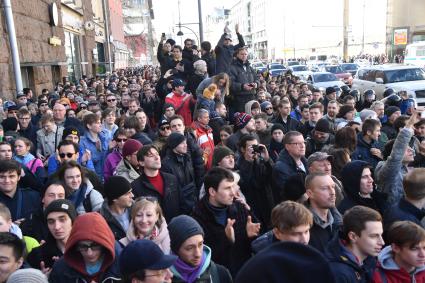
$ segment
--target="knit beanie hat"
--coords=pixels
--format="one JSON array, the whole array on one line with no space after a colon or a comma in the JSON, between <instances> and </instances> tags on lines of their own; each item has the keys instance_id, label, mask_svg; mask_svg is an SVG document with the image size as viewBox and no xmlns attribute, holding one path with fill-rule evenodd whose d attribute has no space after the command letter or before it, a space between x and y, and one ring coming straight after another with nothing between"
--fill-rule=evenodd
<instances>
[{"instance_id":1,"label":"knit beanie hat","mask_svg":"<svg viewBox=\"0 0 425 283\"><path fill-rule=\"evenodd\" d=\"M169 137L167 139L167 144L170 149L173 149L183 142L185 140L186 140L185 136L179 133L175 132L173 133L171 133Z\"/></svg>"},{"instance_id":2,"label":"knit beanie hat","mask_svg":"<svg viewBox=\"0 0 425 283\"><path fill-rule=\"evenodd\" d=\"M252 116L243 112L236 112L234 115L235 125L236 129L241 129L245 127L248 123L251 120Z\"/></svg>"},{"instance_id":3,"label":"knit beanie hat","mask_svg":"<svg viewBox=\"0 0 425 283\"><path fill-rule=\"evenodd\" d=\"M77 213L73 203L70 201L66 199L58 199L53 201L48 205L44 211L44 215L46 219L50 212L64 212L68 214L72 221L72 223L77 216Z\"/></svg>"},{"instance_id":4,"label":"knit beanie hat","mask_svg":"<svg viewBox=\"0 0 425 283\"><path fill-rule=\"evenodd\" d=\"M212 100L214 97L215 93L217 89L217 85L215 84L211 84L206 88L204 89L203 93L203 97L208 98L206 99Z\"/></svg>"},{"instance_id":5,"label":"knit beanie hat","mask_svg":"<svg viewBox=\"0 0 425 283\"><path fill-rule=\"evenodd\" d=\"M144 146L137 140L133 139L129 139L123 144L122 154L124 158L136 152L141 148Z\"/></svg>"},{"instance_id":6,"label":"knit beanie hat","mask_svg":"<svg viewBox=\"0 0 425 283\"><path fill-rule=\"evenodd\" d=\"M19 269L12 273L9 277L6 283L23 283L21 282L30 283L48 283L47 277L40 270L31 268L26 268L22 269Z\"/></svg>"},{"instance_id":7,"label":"knit beanie hat","mask_svg":"<svg viewBox=\"0 0 425 283\"><path fill-rule=\"evenodd\" d=\"M385 114L388 118L389 117L393 114L398 111L400 111L400 108L396 106L390 106L385 109Z\"/></svg>"},{"instance_id":8,"label":"knit beanie hat","mask_svg":"<svg viewBox=\"0 0 425 283\"><path fill-rule=\"evenodd\" d=\"M3 128L5 132L10 131L17 131L18 125L18 120L14 117L9 117L5 119L4 119L2 123Z\"/></svg>"},{"instance_id":9,"label":"knit beanie hat","mask_svg":"<svg viewBox=\"0 0 425 283\"><path fill-rule=\"evenodd\" d=\"M272 104L272 103L268 101L265 101L260 104L261 110L263 112L265 112L266 108L267 108L273 105Z\"/></svg>"},{"instance_id":10,"label":"knit beanie hat","mask_svg":"<svg viewBox=\"0 0 425 283\"><path fill-rule=\"evenodd\" d=\"M104 194L108 201L111 201L118 198L123 195L127 193L131 190L131 187L129 181L125 178L121 176L110 176L104 185Z\"/></svg>"},{"instance_id":11,"label":"knit beanie hat","mask_svg":"<svg viewBox=\"0 0 425 283\"><path fill-rule=\"evenodd\" d=\"M332 133L330 122L326 119L320 119L316 124L314 128L314 130L319 132L326 133Z\"/></svg>"},{"instance_id":12,"label":"knit beanie hat","mask_svg":"<svg viewBox=\"0 0 425 283\"><path fill-rule=\"evenodd\" d=\"M177 254L180 247L184 242L187 239L195 235L200 235L204 236L204 232L202 228L196 220L189 216L185 215L179 215L181 216L174 217L168 225L168 230L169 232L171 249L175 255Z\"/></svg>"},{"instance_id":13,"label":"knit beanie hat","mask_svg":"<svg viewBox=\"0 0 425 283\"><path fill-rule=\"evenodd\" d=\"M214 148L212 160L212 166L218 166L218 163L225 157L231 155L235 155L233 151L229 148L228 147L223 145L224 146L218 146Z\"/></svg>"},{"instance_id":14,"label":"knit beanie hat","mask_svg":"<svg viewBox=\"0 0 425 283\"><path fill-rule=\"evenodd\" d=\"M272 135L275 130L281 130L284 134L285 132L285 130L282 124L278 123L275 123L271 128L270 134L271 133Z\"/></svg>"},{"instance_id":15,"label":"knit beanie hat","mask_svg":"<svg viewBox=\"0 0 425 283\"><path fill-rule=\"evenodd\" d=\"M70 127L66 127L63 131L62 138L62 140L65 140L66 137L72 134L75 135L77 135L80 139L81 134L82 133L78 130L79 129L73 126L68 126Z\"/></svg>"}]
</instances>

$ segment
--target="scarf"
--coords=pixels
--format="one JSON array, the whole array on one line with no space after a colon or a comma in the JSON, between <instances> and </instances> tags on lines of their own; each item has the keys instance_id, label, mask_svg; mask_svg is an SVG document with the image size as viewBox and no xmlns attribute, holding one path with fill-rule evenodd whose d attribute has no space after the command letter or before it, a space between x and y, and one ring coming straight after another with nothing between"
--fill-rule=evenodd
<instances>
[{"instance_id":1,"label":"scarf","mask_svg":"<svg viewBox=\"0 0 425 283\"><path fill-rule=\"evenodd\" d=\"M171 270L176 276L181 278L184 282L191 283L195 282L197 278L199 278L204 271L210 266L211 259L211 255L210 250L207 246L204 246L201 263L199 265L194 267L189 265L183 261L179 257L171 268Z\"/></svg>"},{"instance_id":2,"label":"scarf","mask_svg":"<svg viewBox=\"0 0 425 283\"><path fill-rule=\"evenodd\" d=\"M75 208L79 207L83 202L85 198L87 189L87 186L84 182L80 187L80 188L75 191L71 193L67 199L71 201L74 205Z\"/></svg>"},{"instance_id":3,"label":"scarf","mask_svg":"<svg viewBox=\"0 0 425 283\"><path fill-rule=\"evenodd\" d=\"M30 153L25 154L27 155L21 156L15 155L14 158L14 160L18 161L19 163L23 164L28 167L27 165L31 160L35 159L35 156Z\"/></svg>"}]
</instances>

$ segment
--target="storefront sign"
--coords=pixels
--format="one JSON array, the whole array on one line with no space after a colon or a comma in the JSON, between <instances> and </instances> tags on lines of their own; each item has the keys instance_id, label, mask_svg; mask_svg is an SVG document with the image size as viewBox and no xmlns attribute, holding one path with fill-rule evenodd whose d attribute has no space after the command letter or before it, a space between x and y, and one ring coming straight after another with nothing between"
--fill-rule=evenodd
<instances>
[{"instance_id":1,"label":"storefront sign","mask_svg":"<svg viewBox=\"0 0 425 283\"><path fill-rule=\"evenodd\" d=\"M399 29L394 29L394 40L393 38L394 45L406 45L408 40L408 29L406 28L401 28Z\"/></svg>"},{"instance_id":2,"label":"storefront sign","mask_svg":"<svg viewBox=\"0 0 425 283\"><path fill-rule=\"evenodd\" d=\"M49 40L49 44L53 45L54 46L60 46L61 44L61 39L59 37L53 36L54 37L50 37Z\"/></svg>"}]
</instances>

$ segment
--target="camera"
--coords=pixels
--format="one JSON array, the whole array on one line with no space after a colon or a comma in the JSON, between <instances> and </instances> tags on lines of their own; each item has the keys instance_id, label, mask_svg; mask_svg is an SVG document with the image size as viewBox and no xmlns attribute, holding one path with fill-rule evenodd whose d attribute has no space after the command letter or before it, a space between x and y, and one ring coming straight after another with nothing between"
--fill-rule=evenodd
<instances>
[{"instance_id":1,"label":"camera","mask_svg":"<svg viewBox=\"0 0 425 283\"><path fill-rule=\"evenodd\" d=\"M265 146L259 145L252 145L253 152L255 153L259 153L263 152L265 148L263 147Z\"/></svg>"}]
</instances>

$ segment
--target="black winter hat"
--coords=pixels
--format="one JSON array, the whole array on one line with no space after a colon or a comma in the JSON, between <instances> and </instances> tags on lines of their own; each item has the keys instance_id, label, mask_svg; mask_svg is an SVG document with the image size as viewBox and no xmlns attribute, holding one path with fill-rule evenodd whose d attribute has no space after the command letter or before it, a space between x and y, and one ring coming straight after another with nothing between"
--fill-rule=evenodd
<instances>
[{"instance_id":1,"label":"black winter hat","mask_svg":"<svg viewBox=\"0 0 425 283\"><path fill-rule=\"evenodd\" d=\"M336 91L334 87L327 87L325 93L326 91L326 95L328 95L332 93L336 93Z\"/></svg>"},{"instance_id":2,"label":"black winter hat","mask_svg":"<svg viewBox=\"0 0 425 283\"><path fill-rule=\"evenodd\" d=\"M279 129L280 130L284 133L285 133L285 130L282 124L278 123L275 123L271 128L270 134L271 133L272 135L274 131Z\"/></svg>"},{"instance_id":3,"label":"black winter hat","mask_svg":"<svg viewBox=\"0 0 425 283\"><path fill-rule=\"evenodd\" d=\"M331 126L328 120L326 119L320 119L316 124L314 128L314 130L325 133L332 133Z\"/></svg>"},{"instance_id":4,"label":"black winter hat","mask_svg":"<svg viewBox=\"0 0 425 283\"><path fill-rule=\"evenodd\" d=\"M396 106L390 106L385 109L385 114L388 118L389 117L393 114L398 111L400 111L400 108Z\"/></svg>"},{"instance_id":5,"label":"black winter hat","mask_svg":"<svg viewBox=\"0 0 425 283\"><path fill-rule=\"evenodd\" d=\"M167 140L167 144L170 149L174 149L176 147L184 141L186 140L185 136L179 133L175 132L173 133L171 133Z\"/></svg>"},{"instance_id":6,"label":"black winter hat","mask_svg":"<svg viewBox=\"0 0 425 283\"><path fill-rule=\"evenodd\" d=\"M63 130L62 139L62 140L66 140L64 139L71 134L76 135L80 138L81 134L81 133L78 128L77 128L73 126L69 126L67 127Z\"/></svg>"},{"instance_id":7,"label":"black winter hat","mask_svg":"<svg viewBox=\"0 0 425 283\"><path fill-rule=\"evenodd\" d=\"M62 212L67 213L70 218L72 218L71 219L73 223L76 217L77 217L77 213L73 203L70 201L66 199L58 199L53 201L48 205L44 211L44 215L46 219L51 212Z\"/></svg>"},{"instance_id":8,"label":"black winter hat","mask_svg":"<svg viewBox=\"0 0 425 283\"><path fill-rule=\"evenodd\" d=\"M109 200L107 201L111 201L118 198L127 193L131 190L131 186L128 180L125 178L121 176L110 176L104 185L104 191L105 197Z\"/></svg>"},{"instance_id":9,"label":"black winter hat","mask_svg":"<svg viewBox=\"0 0 425 283\"><path fill-rule=\"evenodd\" d=\"M195 235L200 235L204 236L204 232L202 228L196 220L189 216L185 215L179 215L181 216L174 217L168 225L168 229L171 243L171 249L175 255L177 254L180 247L184 242L187 239Z\"/></svg>"},{"instance_id":10,"label":"black winter hat","mask_svg":"<svg viewBox=\"0 0 425 283\"><path fill-rule=\"evenodd\" d=\"M276 243L270 246L250 259L239 271L235 281L237 283L328 283L334 283L335 281L328 260L318 251L310 246L298 243L285 241Z\"/></svg>"},{"instance_id":11,"label":"black winter hat","mask_svg":"<svg viewBox=\"0 0 425 283\"><path fill-rule=\"evenodd\" d=\"M229 148L226 146L218 146L214 148L214 150L212 160L212 164L213 166L217 166L220 161L225 157L229 155L235 155L233 151Z\"/></svg>"}]
</instances>

